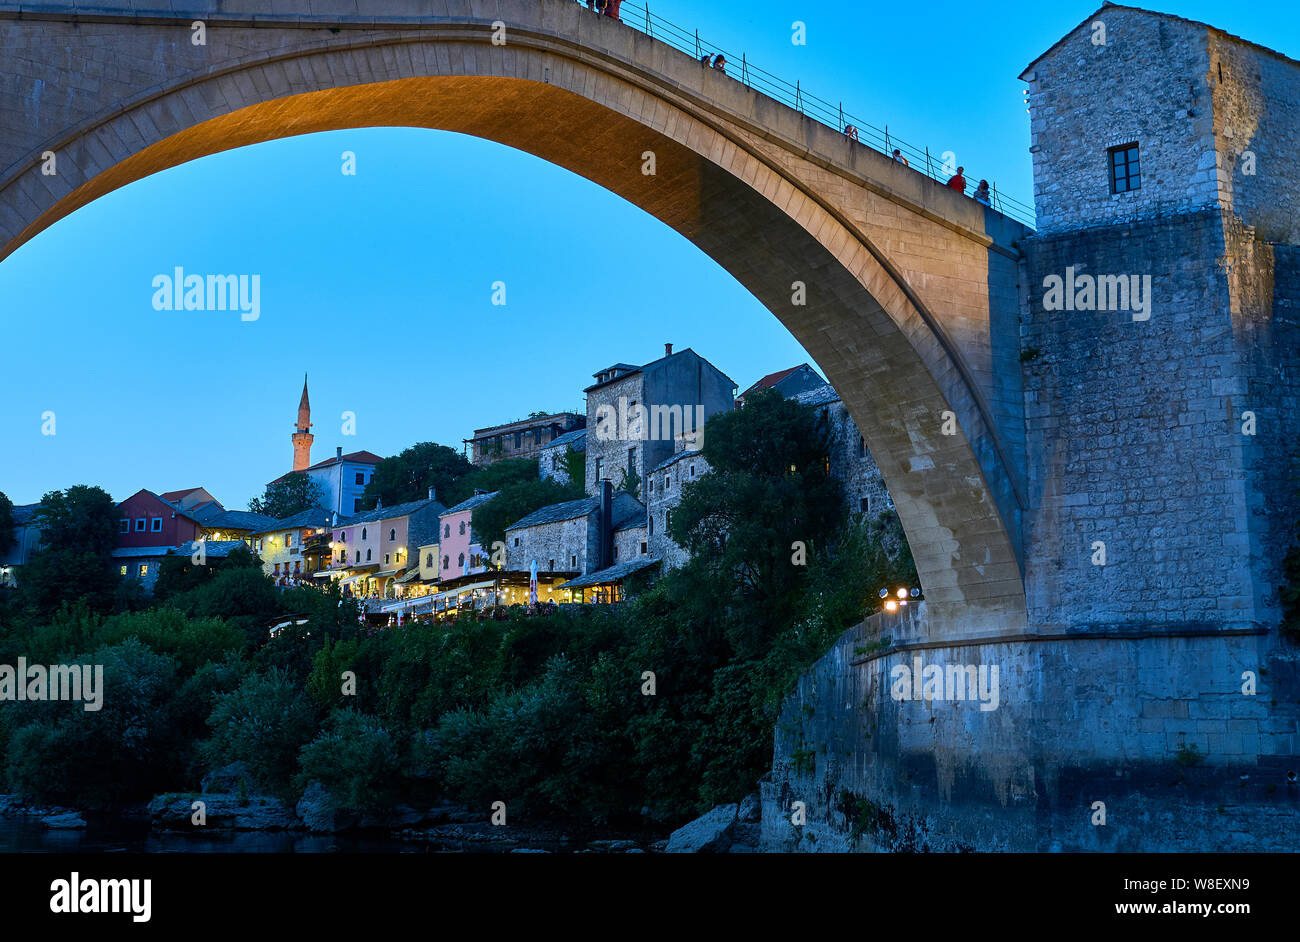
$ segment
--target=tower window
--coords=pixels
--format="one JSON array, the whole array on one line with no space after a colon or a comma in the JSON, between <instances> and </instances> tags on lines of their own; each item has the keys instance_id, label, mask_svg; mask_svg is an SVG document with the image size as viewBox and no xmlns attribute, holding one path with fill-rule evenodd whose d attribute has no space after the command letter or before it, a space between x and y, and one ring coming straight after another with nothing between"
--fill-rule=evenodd
<instances>
[{"instance_id":1,"label":"tower window","mask_svg":"<svg viewBox=\"0 0 1300 942\"><path fill-rule=\"evenodd\" d=\"M1140 188L1139 146L1136 142L1109 149L1111 193L1116 194L1127 192Z\"/></svg>"}]
</instances>

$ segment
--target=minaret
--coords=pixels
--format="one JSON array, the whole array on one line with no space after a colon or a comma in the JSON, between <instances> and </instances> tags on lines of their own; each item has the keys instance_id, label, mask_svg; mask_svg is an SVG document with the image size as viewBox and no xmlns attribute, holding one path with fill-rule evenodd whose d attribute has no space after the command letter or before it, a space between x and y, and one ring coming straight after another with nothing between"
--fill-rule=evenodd
<instances>
[{"instance_id":1,"label":"minaret","mask_svg":"<svg viewBox=\"0 0 1300 942\"><path fill-rule=\"evenodd\" d=\"M292 437L294 452L293 471L301 471L307 469L310 465L310 451L314 436L308 431L311 426L310 417L310 406L307 388L307 378L304 374L304 386L298 409L298 416L296 430Z\"/></svg>"}]
</instances>

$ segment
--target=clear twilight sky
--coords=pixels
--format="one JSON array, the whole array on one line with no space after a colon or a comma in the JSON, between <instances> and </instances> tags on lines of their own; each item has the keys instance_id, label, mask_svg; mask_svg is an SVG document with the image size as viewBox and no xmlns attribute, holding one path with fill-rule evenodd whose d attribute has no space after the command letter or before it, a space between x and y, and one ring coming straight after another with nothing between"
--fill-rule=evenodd
<instances>
[{"instance_id":1,"label":"clear twilight sky","mask_svg":"<svg viewBox=\"0 0 1300 942\"><path fill-rule=\"evenodd\" d=\"M101 485L120 501L144 486L156 492L203 485L229 508L238 510L292 464L291 436L304 372L309 374L315 438L313 461L362 448L387 457L420 440L458 446L474 429L519 418L535 410L581 410L592 372L615 362L643 363L662 355L664 341L696 349L744 388L763 374L811 360L777 320L717 265L679 235L610 192L536 158L480 139L420 129L371 129L304 136L231 151L171 169L111 193L54 225L0 264L0 487L16 504L36 502L43 492L80 483ZM954 151L972 176L988 178L1007 194L1032 204L1028 124L1018 72L1099 6L1090 0L830 4L773 0L652 0L652 12L809 90L915 145ZM261 273L261 317L245 324L235 312L154 311L152 278L177 266L194 273ZM1300 59L1300 12L1294 0L1227 4L1213 0L1162 0L1155 9L1205 22ZM340 153L357 153L357 176L340 174ZM491 306L491 284L506 282L507 306ZM794 20L806 22L807 46L790 43ZM341 435L344 410L356 413L356 436ZM55 412L55 435L42 435L42 413Z\"/></svg>"}]
</instances>

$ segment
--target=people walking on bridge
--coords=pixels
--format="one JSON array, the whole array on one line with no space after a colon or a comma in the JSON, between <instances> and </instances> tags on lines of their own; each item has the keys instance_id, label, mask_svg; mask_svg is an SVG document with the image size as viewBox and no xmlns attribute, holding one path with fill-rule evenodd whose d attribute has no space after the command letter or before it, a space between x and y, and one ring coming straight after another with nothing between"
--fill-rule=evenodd
<instances>
[{"instance_id":1,"label":"people walking on bridge","mask_svg":"<svg viewBox=\"0 0 1300 942\"><path fill-rule=\"evenodd\" d=\"M705 54L701 57L700 61L702 65L708 66L711 64L712 58L710 54Z\"/></svg>"},{"instance_id":2,"label":"people walking on bridge","mask_svg":"<svg viewBox=\"0 0 1300 942\"><path fill-rule=\"evenodd\" d=\"M947 187L960 193L964 194L966 186L966 181L963 174L964 167L959 166L955 175L950 178L946 185Z\"/></svg>"},{"instance_id":3,"label":"people walking on bridge","mask_svg":"<svg viewBox=\"0 0 1300 942\"><path fill-rule=\"evenodd\" d=\"M988 180L981 180L978 185L973 197L976 201L991 208L991 199Z\"/></svg>"},{"instance_id":4,"label":"people walking on bridge","mask_svg":"<svg viewBox=\"0 0 1300 942\"><path fill-rule=\"evenodd\" d=\"M906 167L910 167L910 163L902 154L900 148L894 148L892 155L892 159Z\"/></svg>"},{"instance_id":5,"label":"people walking on bridge","mask_svg":"<svg viewBox=\"0 0 1300 942\"><path fill-rule=\"evenodd\" d=\"M715 57L712 64L712 68L725 74L726 62L725 55L720 54Z\"/></svg>"},{"instance_id":6,"label":"people walking on bridge","mask_svg":"<svg viewBox=\"0 0 1300 942\"><path fill-rule=\"evenodd\" d=\"M619 13L622 0L604 0L604 15L609 16L617 20L621 20Z\"/></svg>"},{"instance_id":7,"label":"people walking on bridge","mask_svg":"<svg viewBox=\"0 0 1300 942\"><path fill-rule=\"evenodd\" d=\"M855 125L845 125L843 132L846 138L857 143L859 140L859 132Z\"/></svg>"}]
</instances>

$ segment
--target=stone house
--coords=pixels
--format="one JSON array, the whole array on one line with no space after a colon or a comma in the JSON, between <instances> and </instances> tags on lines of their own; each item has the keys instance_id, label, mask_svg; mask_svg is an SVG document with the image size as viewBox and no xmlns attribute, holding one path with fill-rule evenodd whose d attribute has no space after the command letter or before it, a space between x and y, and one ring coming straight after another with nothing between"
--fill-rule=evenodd
<instances>
[{"instance_id":1,"label":"stone house","mask_svg":"<svg viewBox=\"0 0 1300 942\"><path fill-rule=\"evenodd\" d=\"M586 448L586 428L580 428L560 436L541 448L538 454L539 466L539 478L550 479L566 484L571 481L565 462L565 455L570 451L582 453Z\"/></svg>"},{"instance_id":2,"label":"stone house","mask_svg":"<svg viewBox=\"0 0 1300 942\"><path fill-rule=\"evenodd\" d=\"M830 384L824 383L819 387L793 395L793 400L816 412L830 433L830 451L828 457L828 471L841 485L847 513L876 516L885 511L894 509L893 501L885 485L883 477L862 436L839 395Z\"/></svg>"},{"instance_id":3,"label":"stone house","mask_svg":"<svg viewBox=\"0 0 1300 942\"><path fill-rule=\"evenodd\" d=\"M572 576L590 573L612 565L619 535L645 525L645 506L625 491L614 492L609 488L609 521L602 514L603 497L588 497L543 507L512 524L506 531L506 569L518 572L528 572L532 562L536 560L539 572L564 574ZM640 541L631 536L623 538L625 544L640 553ZM626 554L634 550L625 548L621 551Z\"/></svg>"},{"instance_id":4,"label":"stone house","mask_svg":"<svg viewBox=\"0 0 1300 942\"><path fill-rule=\"evenodd\" d=\"M711 415L734 408L735 382L690 348L674 354L671 343L665 345L665 356L639 367L620 362L593 375L596 382L587 388L586 485L587 494L597 496L602 480L618 485L628 473L643 481L648 471L675 453L680 438L699 446L705 422Z\"/></svg>"},{"instance_id":5,"label":"stone house","mask_svg":"<svg viewBox=\"0 0 1300 942\"><path fill-rule=\"evenodd\" d=\"M680 502L684 485L708 473L711 468L700 451L682 449L651 470L643 487L647 500L647 539L650 555L662 560L666 568L679 568L688 558L686 551L672 540L668 527L671 514Z\"/></svg>"},{"instance_id":6,"label":"stone house","mask_svg":"<svg viewBox=\"0 0 1300 942\"><path fill-rule=\"evenodd\" d=\"M542 449L554 443L557 439L586 426L586 415L568 412L533 416L526 419L487 428L475 430L472 438L464 441L470 452L471 462L477 466L485 466L504 459L538 457Z\"/></svg>"}]
</instances>

